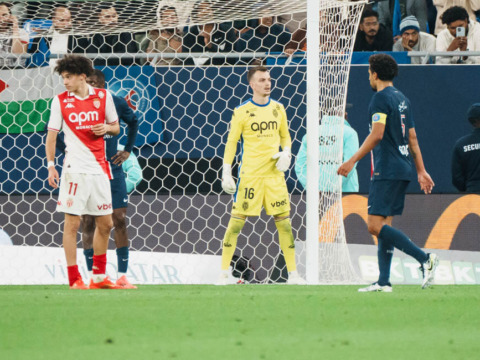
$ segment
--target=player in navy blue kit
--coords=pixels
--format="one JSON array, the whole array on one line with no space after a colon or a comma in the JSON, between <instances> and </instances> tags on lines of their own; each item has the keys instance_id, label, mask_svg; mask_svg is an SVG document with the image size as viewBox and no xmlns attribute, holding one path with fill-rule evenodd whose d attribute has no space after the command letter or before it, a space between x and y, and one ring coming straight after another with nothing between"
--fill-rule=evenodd
<instances>
[{"instance_id":1,"label":"player in navy blue kit","mask_svg":"<svg viewBox=\"0 0 480 360\"><path fill-rule=\"evenodd\" d=\"M393 292L389 281L390 271L394 248L399 249L419 261L423 274L422 288L428 287L434 278L435 270L439 260L435 254L427 254L412 242L405 234L391 226L394 215L402 215L406 190L413 174L412 158L416 168L420 188L427 194L431 193L434 183L430 176L425 169L415 130L414 123L409 100L398 90L393 85L393 80L398 72L398 67L395 61L391 56L384 54L376 54L369 57L369 78L371 87L376 93L372 98L369 107L369 115L371 119L371 131L358 151L348 160L339 167L337 174L347 176L357 162L371 151L373 158L373 170L368 201L368 229L370 233L378 237L378 260L380 276L377 282L365 288L359 289L360 293L374 291Z\"/></svg>"},{"instance_id":2,"label":"player in navy blue kit","mask_svg":"<svg viewBox=\"0 0 480 360\"><path fill-rule=\"evenodd\" d=\"M126 225L126 216L128 200L125 175L121 164L126 161L129 157L135 142L138 130L138 121L134 113L123 98L113 95L114 104L120 120L127 124L127 143L122 151L118 151L118 136L105 138L106 148L106 156L112 169L113 177L111 181L114 233L118 264L118 276L116 284L126 289L137 288L128 281L126 274L128 268L129 250L129 243ZM87 216L82 216L82 239L88 271L92 271L92 262L91 258L93 253L93 236L95 225L93 217ZM105 78L103 73L99 70L95 69L93 74L87 78L87 83L96 88L105 88Z\"/></svg>"}]
</instances>

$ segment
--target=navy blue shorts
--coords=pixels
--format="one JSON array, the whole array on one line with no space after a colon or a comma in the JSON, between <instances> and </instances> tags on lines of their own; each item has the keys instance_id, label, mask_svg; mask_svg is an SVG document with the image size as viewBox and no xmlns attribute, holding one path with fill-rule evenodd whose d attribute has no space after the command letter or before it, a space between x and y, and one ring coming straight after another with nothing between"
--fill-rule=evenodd
<instances>
[{"instance_id":1,"label":"navy blue shorts","mask_svg":"<svg viewBox=\"0 0 480 360\"><path fill-rule=\"evenodd\" d=\"M368 200L368 215L390 216L401 215L403 211L406 191L410 181L402 180L374 180L376 181L371 181L370 186Z\"/></svg>"},{"instance_id":2,"label":"navy blue shorts","mask_svg":"<svg viewBox=\"0 0 480 360\"><path fill-rule=\"evenodd\" d=\"M126 208L128 204L128 197L126 187L125 175L122 172L120 175L116 174L114 179L110 180L111 191L112 195L112 203L113 209Z\"/></svg>"}]
</instances>

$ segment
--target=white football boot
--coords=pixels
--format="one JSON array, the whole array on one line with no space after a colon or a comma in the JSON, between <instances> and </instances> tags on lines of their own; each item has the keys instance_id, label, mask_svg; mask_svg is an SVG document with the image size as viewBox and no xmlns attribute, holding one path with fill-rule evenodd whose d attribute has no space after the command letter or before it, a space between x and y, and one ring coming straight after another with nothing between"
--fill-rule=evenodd
<instances>
[{"instance_id":1,"label":"white football boot","mask_svg":"<svg viewBox=\"0 0 480 360\"><path fill-rule=\"evenodd\" d=\"M307 282L301 277L300 276L296 270L295 271L289 272L288 275L287 285L307 285Z\"/></svg>"},{"instance_id":2,"label":"white football boot","mask_svg":"<svg viewBox=\"0 0 480 360\"><path fill-rule=\"evenodd\" d=\"M386 292L391 293L393 290L391 286L389 285L381 286L377 283L374 283L366 287L358 289L358 292Z\"/></svg>"},{"instance_id":3,"label":"white football boot","mask_svg":"<svg viewBox=\"0 0 480 360\"><path fill-rule=\"evenodd\" d=\"M434 279L435 275L435 271L438 265L439 261L438 257L436 254L430 253L429 256L428 260L422 265L423 271L423 276L422 289L429 287L432 283Z\"/></svg>"}]
</instances>

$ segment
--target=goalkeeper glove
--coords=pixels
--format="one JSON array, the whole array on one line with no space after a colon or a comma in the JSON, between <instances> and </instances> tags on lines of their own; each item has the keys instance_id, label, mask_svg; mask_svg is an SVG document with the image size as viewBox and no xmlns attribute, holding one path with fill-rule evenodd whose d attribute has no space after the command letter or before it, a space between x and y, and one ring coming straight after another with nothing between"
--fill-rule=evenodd
<instances>
[{"instance_id":1,"label":"goalkeeper glove","mask_svg":"<svg viewBox=\"0 0 480 360\"><path fill-rule=\"evenodd\" d=\"M234 194L236 191L236 185L234 180L231 174L231 165L229 164L223 164L222 179L222 187L225 192L229 194Z\"/></svg>"},{"instance_id":2,"label":"goalkeeper glove","mask_svg":"<svg viewBox=\"0 0 480 360\"><path fill-rule=\"evenodd\" d=\"M291 153L290 148L286 147L282 150L284 151L279 152L272 157L272 159L278 159L276 163L276 168L280 171L284 172L288 170L290 166L291 160Z\"/></svg>"}]
</instances>

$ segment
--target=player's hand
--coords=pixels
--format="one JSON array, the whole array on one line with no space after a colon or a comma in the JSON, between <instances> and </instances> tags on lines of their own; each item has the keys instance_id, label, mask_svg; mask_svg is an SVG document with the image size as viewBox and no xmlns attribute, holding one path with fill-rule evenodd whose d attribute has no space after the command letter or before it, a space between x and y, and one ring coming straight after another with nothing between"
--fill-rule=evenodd
<instances>
[{"instance_id":1,"label":"player's hand","mask_svg":"<svg viewBox=\"0 0 480 360\"><path fill-rule=\"evenodd\" d=\"M99 124L93 125L91 129L94 134L98 136L104 136L107 132L107 128L106 124L100 123L102 124Z\"/></svg>"},{"instance_id":2,"label":"player's hand","mask_svg":"<svg viewBox=\"0 0 480 360\"><path fill-rule=\"evenodd\" d=\"M222 179L222 187L225 192L229 194L234 194L236 191L236 185L234 180L231 174L231 165L229 164L223 164Z\"/></svg>"},{"instance_id":3,"label":"player's hand","mask_svg":"<svg viewBox=\"0 0 480 360\"><path fill-rule=\"evenodd\" d=\"M353 168L355 164L355 163L350 160L349 160L345 162L338 168L337 173L337 174L342 176L347 177Z\"/></svg>"},{"instance_id":4,"label":"player's hand","mask_svg":"<svg viewBox=\"0 0 480 360\"><path fill-rule=\"evenodd\" d=\"M429 174L425 171L418 174L418 181L420 185L421 190L426 194L430 194L435 184Z\"/></svg>"},{"instance_id":5,"label":"player's hand","mask_svg":"<svg viewBox=\"0 0 480 360\"><path fill-rule=\"evenodd\" d=\"M291 153L290 148L286 147L285 147L283 151L277 153L271 158L274 159L278 159L276 163L276 168L280 171L284 172L288 170L290 166L291 160Z\"/></svg>"},{"instance_id":6,"label":"player's hand","mask_svg":"<svg viewBox=\"0 0 480 360\"><path fill-rule=\"evenodd\" d=\"M55 167L56 166L52 166L48 168L48 179L49 185L55 189L58 188L59 180L59 176L58 172Z\"/></svg>"},{"instance_id":7,"label":"player's hand","mask_svg":"<svg viewBox=\"0 0 480 360\"><path fill-rule=\"evenodd\" d=\"M403 38L402 36L402 44L403 48L407 50L408 51L412 51L412 47L409 46L409 39L407 38Z\"/></svg>"},{"instance_id":8,"label":"player's hand","mask_svg":"<svg viewBox=\"0 0 480 360\"><path fill-rule=\"evenodd\" d=\"M130 153L126 151L118 151L111 159L113 164L118 165L120 165L127 160L130 155Z\"/></svg>"}]
</instances>

